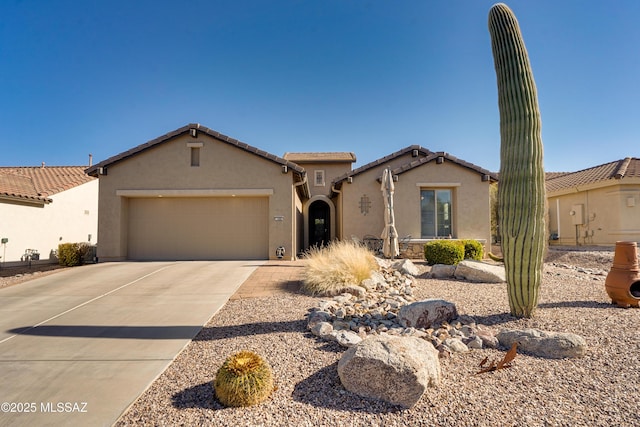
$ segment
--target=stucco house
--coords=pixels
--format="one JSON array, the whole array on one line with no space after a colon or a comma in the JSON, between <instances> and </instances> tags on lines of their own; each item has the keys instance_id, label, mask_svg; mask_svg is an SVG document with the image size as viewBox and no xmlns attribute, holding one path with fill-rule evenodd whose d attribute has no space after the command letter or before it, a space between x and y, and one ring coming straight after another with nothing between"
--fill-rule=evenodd
<instances>
[{"instance_id":1,"label":"stucco house","mask_svg":"<svg viewBox=\"0 0 640 427\"><path fill-rule=\"evenodd\" d=\"M546 185L549 216L548 224L551 245L615 245L615 241L633 241L640 242L640 158L627 157L623 159L603 164L572 173L557 173L547 176Z\"/></svg>"},{"instance_id":2,"label":"stucco house","mask_svg":"<svg viewBox=\"0 0 640 427\"><path fill-rule=\"evenodd\" d=\"M352 171L356 156L349 152L325 153L287 153L279 157L219 133L200 124L190 124L103 161L87 169L88 174L99 178L99 235L98 257L100 261L137 260L256 259L294 259L308 247L335 239L363 238L369 235L380 236L383 228L383 201L379 181L384 168L390 168L396 181L396 224L399 233L418 244L434 237L490 240L489 187L497 181L495 174L442 152L433 152L418 146L411 146Z\"/></svg>"},{"instance_id":3,"label":"stucco house","mask_svg":"<svg viewBox=\"0 0 640 427\"><path fill-rule=\"evenodd\" d=\"M86 166L47 166L43 163L41 167L0 167L0 237L5 243L0 244L0 255L4 266L19 265L26 259L26 254L31 254L34 261L48 262L60 243L71 242L82 242L97 243L98 213L98 180L84 173Z\"/></svg>"}]
</instances>

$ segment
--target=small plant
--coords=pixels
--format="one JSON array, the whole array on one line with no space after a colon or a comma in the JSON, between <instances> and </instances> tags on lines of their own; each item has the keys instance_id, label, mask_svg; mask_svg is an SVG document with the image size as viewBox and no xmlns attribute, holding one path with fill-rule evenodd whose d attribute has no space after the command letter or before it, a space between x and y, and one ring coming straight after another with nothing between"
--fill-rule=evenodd
<instances>
[{"instance_id":1,"label":"small plant","mask_svg":"<svg viewBox=\"0 0 640 427\"><path fill-rule=\"evenodd\" d=\"M249 351L242 351L227 358L217 372L213 385L218 400L225 406L237 407L254 405L266 400L274 390L274 382L272 370L268 362L256 353Z\"/></svg>"},{"instance_id":2,"label":"small plant","mask_svg":"<svg viewBox=\"0 0 640 427\"><path fill-rule=\"evenodd\" d=\"M90 247L87 243L63 243L58 245L58 253L57 255L59 264L63 266L69 266L69 267L82 265L85 257L88 252Z\"/></svg>"},{"instance_id":3,"label":"small plant","mask_svg":"<svg viewBox=\"0 0 640 427\"><path fill-rule=\"evenodd\" d=\"M483 260L484 250L482 245L479 241L470 239L471 240L466 240L462 241L464 245L464 259L479 260Z\"/></svg>"},{"instance_id":4,"label":"small plant","mask_svg":"<svg viewBox=\"0 0 640 427\"><path fill-rule=\"evenodd\" d=\"M335 295L341 290L350 286L358 285L364 280L371 277L371 272L380 269L372 252L366 248L351 241L338 241L330 243L327 247L310 249L306 257L306 265L302 290L312 295Z\"/></svg>"},{"instance_id":5,"label":"small plant","mask_svg":"<svg viewBox=\"0 0 640 427\"><path fill-rule=\"evenodd\" d=\"M464 245L461 241L443 240L438 240L424 244L424 253L427 263L431 265L438 264L456 265L457 264L464 259L465 251Z\"/></svg>"}]
</instances>

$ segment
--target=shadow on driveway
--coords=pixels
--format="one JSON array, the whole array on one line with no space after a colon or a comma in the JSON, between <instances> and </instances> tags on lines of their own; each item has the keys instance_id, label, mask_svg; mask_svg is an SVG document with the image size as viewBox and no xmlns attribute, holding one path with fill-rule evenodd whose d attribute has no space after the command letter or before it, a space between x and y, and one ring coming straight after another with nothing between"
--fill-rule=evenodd
<instances>
[{"instance_id":1,"label":"shadow on driveway","mask_svg":"<svg viewBox=\"0 0 640 427\"><path fill-rule=\"evenodd\" d=\"M169 340L174 339L192 339L198 341L205 341L231 338L241 336L247 336L265 334L277 332L306 332L306 320L278 322L265 322L219 327L206 327L185 325L173 326L119 326L97 325L52 325L28 326L7 330L11 334L31 336L86 338L131 339Z\"/></svg>"}]
</instances>

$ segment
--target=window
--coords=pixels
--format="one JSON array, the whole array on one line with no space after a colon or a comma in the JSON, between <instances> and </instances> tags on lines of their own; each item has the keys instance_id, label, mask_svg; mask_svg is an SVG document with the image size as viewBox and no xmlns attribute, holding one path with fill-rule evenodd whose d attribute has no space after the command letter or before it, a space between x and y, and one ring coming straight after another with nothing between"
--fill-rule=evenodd
<instances>
[{"instance_id":1,"label":"window","mask_svg":"<svg viewBox=\"0 0 640 427\"><path fill-rule=\"evenodd\" d=\"M199 167L200 165L200 147L191 147L191 166L194 167Z\"/></svg>"},{"instance_id":2,"label":"window","mask_svg":"<svg viewBox=\"0 0 640 427\"><path fill-rule=\"evenodd\" d=\"M448 238L452 237L452 190L448 189L421 189L421 238Z\"/></svg>"},{"instance_id":3,"label":"window","mask_svg":"<svg viewBox=\"0 0 640 427\"><path fill-rule=\"evenodd\" d=\"M315 170L314 173L314 185L317 186L325 186L325 171L323 170Z\"/></svg>"}]
</instances>

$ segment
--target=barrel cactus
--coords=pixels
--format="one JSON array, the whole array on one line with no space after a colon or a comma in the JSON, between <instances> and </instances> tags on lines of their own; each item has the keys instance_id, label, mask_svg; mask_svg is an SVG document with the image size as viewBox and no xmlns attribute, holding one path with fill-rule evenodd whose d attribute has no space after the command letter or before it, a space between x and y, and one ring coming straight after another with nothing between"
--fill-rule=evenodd
<instances>
[{"instance_id":1,"label":"barrel cactus","mask_svg":"<svg viewBox=\"0 0 640 427\"><path fill-rule=\"evenodd\" d=\"M217 372L213 385L218 399L223 405L235 407L254 405L267 399L274 390L274 383L272 370L268 362L254 352L248 351L242 351L227 358Z\"/></svg>"},{"instance_id":2,"label":"barrel cactus","mask_svg":"<svg viewBox=\"0 0 640 427\"><path fill-rule=\"evenodd\" d=\"M501 147L500 152L500 179L498 190L499 230L508 286L508 294L511 313L518 317L532 317L537 306L546 240L545 221L545 195L541 122L537 98L537 92L530 65L528 54L523 41L517 19L511 10L504 4L498 3L490 9L488 22L497 79L500 120Z\"/></svg>"}]
</instances>

